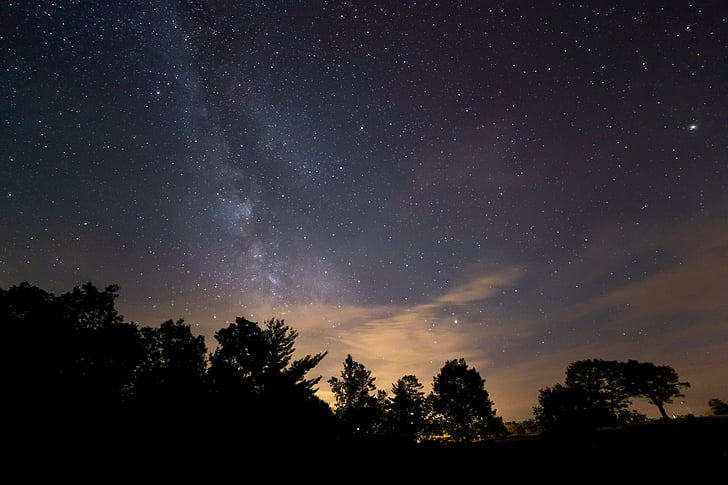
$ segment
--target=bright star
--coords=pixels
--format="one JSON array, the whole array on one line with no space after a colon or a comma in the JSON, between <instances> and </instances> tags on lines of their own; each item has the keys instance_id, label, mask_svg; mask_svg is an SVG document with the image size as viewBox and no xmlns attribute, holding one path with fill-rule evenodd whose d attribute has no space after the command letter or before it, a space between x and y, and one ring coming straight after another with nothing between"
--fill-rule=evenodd
<instances>
[{"instance_id":1,"label":"bright star","mask_svg":"<svg viewBox=\"0 0 728 485\"><path fill-rule=\"evenodd\" d=\"M697 130L698 126L698 124L694 123L692 124L690 124L688 128L690 131L694 131Z\"/></svg>"}]
</instances>

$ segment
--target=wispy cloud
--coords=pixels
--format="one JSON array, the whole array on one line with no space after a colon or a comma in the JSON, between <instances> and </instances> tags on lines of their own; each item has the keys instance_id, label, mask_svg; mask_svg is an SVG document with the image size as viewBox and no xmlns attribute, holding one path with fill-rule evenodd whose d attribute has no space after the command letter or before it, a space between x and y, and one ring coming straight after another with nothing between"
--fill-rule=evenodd
<instances>
[{"instance_id":1,"label":"wispy cloud","mask_svg":"<svg viewBox=\"0 0 728 485\"><path fill-rule=\"evenodd\" d=\"M464 305L489 299L496 295L504 288L509 287L521 278L524 272L524 268L517 266L510 266L505 268L493 269L485 269L485 273L482 275L482 269L469 279L451 289L435 300L435 304L449 304Z\"/></svg>"},{"instance_id":2,"label":"wispy cloud","mask_svg":"<svg viewBox=\"0 0 728 485\"><path fill-rule=\"evenodd\" d=\"M728 226L714 221L706 221L699 225L691 224L674 229L674 237L667 239L663 247L676 255L673 264L639 280L621 285L573 307L572 317L576 318L607 311L618 313L618 320L643 321L657 317L682 317L688 315L728 314L728 230Z\"/></svg>"},{"instance_id":3,"label":"wispy cloud","mask_svg":"<svg viewBox=\"0 0 728 485\"><path fill-rule=\"evenodd\" d=\"M303 339L307 348L318 341L325 344L329 354L318 370L326 377L339 375L346 353L373 371L380 389L388 390L390 385L405 374L415 374L426 386L447 360L463 357L472 365L483 367L489 363L488 352L483 346L483 342L488 340L488 335L503 332L501 328L484 325L489 317L481 309L503 289L517 282L523 272L521 268L481 268L481 272L473 270L468 279L428 301L411 306L393 305L375 307L365 306L314 306L291 309L301 333L319 337ZM453 311L468 314L471 306L477 304L480 309L477 319L467 318L459 320L452 316ZM321 397L329 397L328 386L321 385Z\"/></svg>"}]
</instances>

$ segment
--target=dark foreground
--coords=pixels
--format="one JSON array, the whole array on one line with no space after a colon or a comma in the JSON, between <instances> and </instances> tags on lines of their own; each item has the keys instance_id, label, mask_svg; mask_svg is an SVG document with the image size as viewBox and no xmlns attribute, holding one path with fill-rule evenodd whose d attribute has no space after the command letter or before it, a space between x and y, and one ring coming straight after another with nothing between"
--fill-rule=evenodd
<instances>
[{"instance_id":1,"label":"dark foreground","mask_svg":"<svg viewBox=\"0 0 728 485\"><path fill-rule=\"evenodd\" d=\"M38 434L28 435L13 444L5 455L6 471L18 470L23 482L69 479L87 483L156 482L161 483L222 481L229 483L333 482L338 484L355 483L524 483L547 479L567 483L652 483L681 481L692 483L725 476L728 466L728 417L706 417L697 419L647 423L618 429L603 430L591 436L559 440L536 437L515 437L496 442L466 445L438 444L407 446L379 443L336 443L308 438L295 443L276 440L255 441L228 433L181 435L168 442L153 432L142 437L121 433L112 439L100 429L97 433L66 432L49 437Z\"/></svg>"}]
</instances>

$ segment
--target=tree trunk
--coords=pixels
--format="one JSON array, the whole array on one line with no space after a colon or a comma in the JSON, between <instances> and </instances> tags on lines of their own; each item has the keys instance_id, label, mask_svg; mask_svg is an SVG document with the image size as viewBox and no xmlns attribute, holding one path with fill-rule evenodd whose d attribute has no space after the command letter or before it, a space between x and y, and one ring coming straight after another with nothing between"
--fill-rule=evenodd
<instances>
[{"instance_id":1,"label":"tree trunk","mask_svg":"<svg viewBox=\"0 0 728 485\"><path fill-rule=\"evenodd\" d=\"M655 402L656 407L657 406L660 413L662 417L662 419L669 420L670 418L667 414L661 402Z\"/></svg>"}]
</instances>

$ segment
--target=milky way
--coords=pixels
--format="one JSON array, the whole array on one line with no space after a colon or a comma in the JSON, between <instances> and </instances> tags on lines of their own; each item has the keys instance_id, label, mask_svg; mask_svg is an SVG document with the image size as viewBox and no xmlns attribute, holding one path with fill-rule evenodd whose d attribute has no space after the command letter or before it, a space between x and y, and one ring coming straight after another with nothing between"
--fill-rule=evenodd
<instances>
[{"instance_id":1,"label":"milky way","mask_svg":"<svg viewBox=\"0 0 728 485\"><path fill-rule=\"evenodd\" d=\"M2 129L0 133L0 283L6 287L26 281L59 294L85 282L121 285L118 307L127 319L148 326L182 317L214 347L214 332L239 315L260 321L277 315L300 332L300 352L330 351L318 369L325 378L338 374L347 352L371 369L381 390L406 373L428 384L446 359L463 357L478 369L504 419L528 419L539 389L561 381L567 364L581 358L635 359L673 366L693 386L673 413L703 412L710 397L728 399L728 275L728 35L728 9L722 1L662 5L640 2L275 2L6 2L0 9Z\"/></svg>"}]
</instances>

